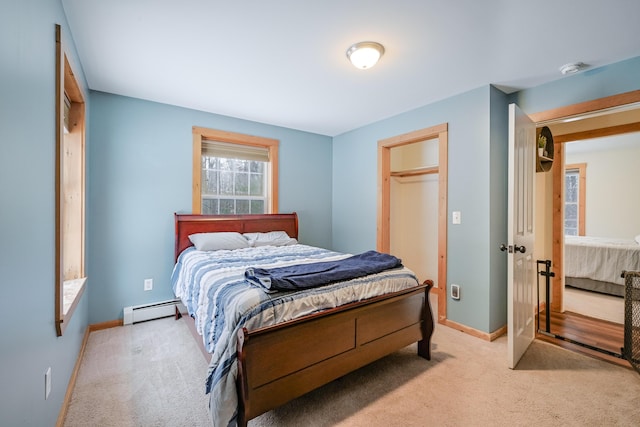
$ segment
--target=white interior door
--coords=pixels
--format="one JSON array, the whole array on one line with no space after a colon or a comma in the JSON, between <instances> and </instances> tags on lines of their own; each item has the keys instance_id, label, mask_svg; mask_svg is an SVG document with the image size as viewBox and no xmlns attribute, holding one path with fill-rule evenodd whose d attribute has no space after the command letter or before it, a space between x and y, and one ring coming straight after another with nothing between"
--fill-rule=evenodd
<instances>
[{"instance_id":1,"label":"white interior door","mask_svg":"<svg viewBox=\"0 0 640 427\"><path fill-rule=\"evenodd\" d=\"M509 159L508 192L508 244L503 246L508 253L508 367L513 369L535 337L535 291L534 228L535 166L536 159L535 124L514 103L509 108Z\"/></svg>"}]
</instances>

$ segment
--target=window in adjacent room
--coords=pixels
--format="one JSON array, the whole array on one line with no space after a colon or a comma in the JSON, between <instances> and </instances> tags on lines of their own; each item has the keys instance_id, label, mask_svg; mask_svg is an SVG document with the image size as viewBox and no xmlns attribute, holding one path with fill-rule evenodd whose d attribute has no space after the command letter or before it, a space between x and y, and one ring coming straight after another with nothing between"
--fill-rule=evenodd
<instances>
[{"instance_id":1,"label":"window in adjacent room","mask_svg":"<svg viewBox=\"0 0 640 427\"><path fill-rule=\"evenodd\" d=\"M193 213L210 214L257 214L277 212L277 191L278 149L279 141L272 139L210 129L193 127Z\"/></svg>"},{"instance_id":2,"label":"window in adjacent room","mask_svg":"<svg viewBox=\"0 0 640 427\"><path fill-rule=\"evenodd\" d=\"M56 26L56 139L56 165L55 172L56 194L56 238L55 319L57 334L62 335L85 288L86 279L85 268L85 105L83 96L62 46L60 26Z\"/></svg>"},{"instance_id":3,"label":"window in adjacent room","mask_svg":"<svg viewBox=\"0 0 640 427\"><path fill-rule=\"evenodd\" d=\"M565 231L565 235L581 236L585 236L585 209L586 187L586 163L565 165L565 222L564 227Z\"/></svg>"}]
</instances>

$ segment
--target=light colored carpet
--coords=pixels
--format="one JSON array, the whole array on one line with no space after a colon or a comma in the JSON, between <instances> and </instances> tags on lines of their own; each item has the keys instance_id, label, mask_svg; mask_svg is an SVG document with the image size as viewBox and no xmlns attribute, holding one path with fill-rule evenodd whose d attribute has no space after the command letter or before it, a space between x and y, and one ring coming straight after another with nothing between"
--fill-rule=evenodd
<instances>
[{"instance_id":1,"label":"light colored carpet","mask_svg":"<svg viewBox=\"0 0 640 427\"><path fill-rule=\"evenodd\" d=\"M124 426L210 426L208 414L208 400L204 393L204 378L207 368L207 364L188 329L182 321L167 318L143 323L92 332L89 338L65 421L65 426Z\"/></svg>"},{"instance_id":2,"label":"light colored carpet","mask_svg":"<svg viewBox=\"0 0 640 427\"><path fill-rule=\"evenodd\" d=\"M315 427L334 426L364 427L393 426L640 426L640 376L634 371L594 359L539 341L533 343L515 370L506 367L506 336L487 342L438 324L432 342L432 361L426 361L416 356L415 344L250 421L250 427L295 426ZM208 426L207 400L203 393L206 365L186 326L170 318L92 333L64 426Z\"/></svg>"}]
</instances>

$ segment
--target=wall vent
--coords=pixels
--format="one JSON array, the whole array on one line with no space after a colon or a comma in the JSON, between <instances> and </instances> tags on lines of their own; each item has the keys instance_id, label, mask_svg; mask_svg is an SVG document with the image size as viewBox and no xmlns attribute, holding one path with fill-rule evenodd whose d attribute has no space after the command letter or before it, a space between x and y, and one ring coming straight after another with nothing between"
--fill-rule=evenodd
<instances>
[{"instance_id":1,"label":"wall vent","mask_svg":"<svg viewBox=\"0 0 640 427\"><path fill-rule=\"evenodd\" d=\"M142 305L125 307L124 310L123 324L126 325L171 316L175 315L175 308L176 304L180 303L180 299L175 299L166 301Z\"/></svg>"}]
</instances>

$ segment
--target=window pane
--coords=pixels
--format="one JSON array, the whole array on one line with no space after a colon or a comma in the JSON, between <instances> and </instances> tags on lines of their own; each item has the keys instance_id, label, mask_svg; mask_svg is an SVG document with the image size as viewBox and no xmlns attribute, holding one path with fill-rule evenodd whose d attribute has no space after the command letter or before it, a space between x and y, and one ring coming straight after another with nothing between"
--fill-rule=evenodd
<instances>
[{"instance_id":1,"label":"window pane","mask_svg":"<svg viewBox=\"0 0 640 427\"><path fill-rule=\"evenodd\" d=\"M224 195L234 195L233 184L233 172L220 172L219 183L219 194Z\"/></svg>"},{"instance_id":2,"label":"window pane","mask_svg":"<svg viewBox=\"0 0 640 427\"><path fill-rule=\"evenodd\" d=\"M264 164L263 162L255 161L251 161L250 164L250 171L253 173L260 173L260 174L264 173Z\"/></svg>"},{"instance_id":3,"label":"window pane","mask_svg":"<svg viewBox=\"0 0 640 427\"><path fill-rule=\"evenodd\" d=\"M251 214L259 214L266 213L265 210L265 204L263 200L251 200Z\"/></svg>"},{"instance_id":4,"label":"window pane","mask_svg":"<svg viewBox=\"0 0 640 427\"><path fill-rule=\"evenodd\" d=\"M234 200L232 199L220 199L219 204L219 214L233 214L235 213L234 204Z\"/></svg>"},{"instance_id":5,"label":"window pane","mask_svg":"<svg viewBox=\"0 0 640 427\"><path fill-rule=\"evenodd\" d=\"M222 171L232 171L233 169L233 159L219 158L219 164L218 168Z\"/></svg>"},{"instance_id":6,"label":"window pane","mask_svg":"<svg viewBox=\"0 0 640 427\"><path fill-rule=\"evenodd\" d=\"M578 235L578 229L580 224L581 218L579 218L580 186L580 169L570 169L565 172L565 225L565 235Z\"/></svg>"},{"instance_id":7,"label":"window pane","mask_svg":"<svg viewBox=\"0 0 640 427\"><path fill-rule=\"evenodd\" d=\"M237 159L234 161L235 165L235 170L241 172L248 172L249 170L249 164L250 162L246 160L237 160Z\"/></svg>"},{"instance_id":8,"label":"window pane","mask_svg":"<svg viewBox=\"0 0 640 427\"><path fill-rule=\"evenodd\" d=\"M249 173L236 173L235 178L235 195L249 195Z\"/></svg>"},{"instance_id":9,"label":"window pane","mask_svg":"<svg viewBox=\"0 0 640 427\"><path fill-rule=\"evenodd\" d=\"M202 168L205 169L218 169L219 167L218 159L214 157L203 156L202 159Z\"/></svg>"},{"instance_id":10,"label":"window pane","mask_svg":"<svg viewBox=\"0 0 640 427\"><path fill-rule=\"evenodd\" d=\"M204 194L213 195L218 194L217 188L218 186L218 174L216 171L208 170L203 170L202 177L202 193Z\"/></svg>"},{"instance_id":11,"label":"window pane","mask_svg":"<svg viewBox=\"0 0 640 427\"><path fill-rule=\"evenodd\" d=\"M250 195L255 196L265 196L264 189L264 174L251 174L250 179Z\"/></svg>"},{"instance_id":12,"label":"window pane","mask_svg":"<svg viewBox=\"0 0 640 427\"><path fill-rule=\"evenodd\" d=\"M247 214L251 213L250 210L250 201L248 200L236 200L236 214Z\"/></svg>"},{"instance_id":13,"label":"window pane","mask_svg":"<svg viewBox=\"0 0 640 427\"><path fill-rule=\"evenodd\" d=\"M576 203L578 200L578 175L572 172L568 172L566 175L565 202L572 202Z\"/></svg>"},{"instance_id":14,"label":"window pane","mask_svg":"<svg viewBox=\"0 0 640 427\"><path fill-rule=\"evenodd\" d=\"M217 214L218 212L218 200L216 199L203 199L202 202L202 213L205 214Z\"/></svg>"}]
</instances>

